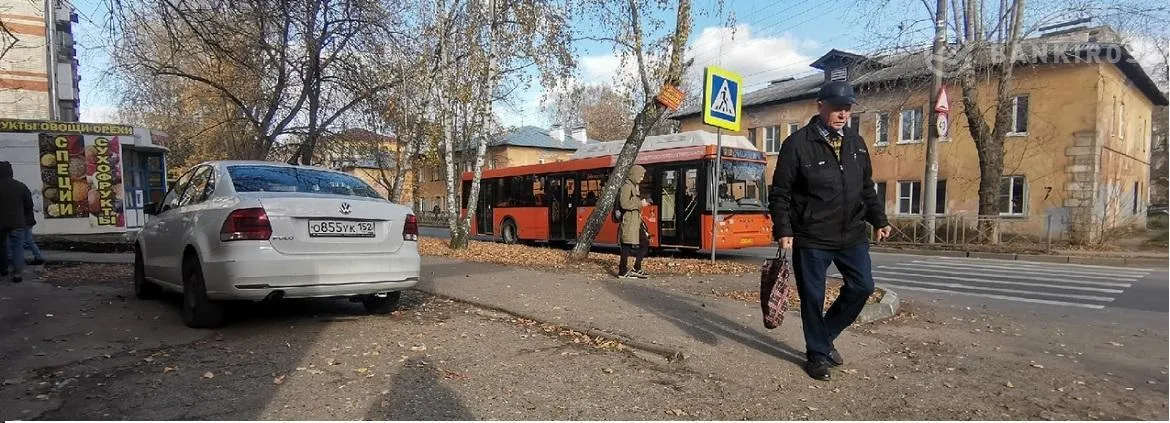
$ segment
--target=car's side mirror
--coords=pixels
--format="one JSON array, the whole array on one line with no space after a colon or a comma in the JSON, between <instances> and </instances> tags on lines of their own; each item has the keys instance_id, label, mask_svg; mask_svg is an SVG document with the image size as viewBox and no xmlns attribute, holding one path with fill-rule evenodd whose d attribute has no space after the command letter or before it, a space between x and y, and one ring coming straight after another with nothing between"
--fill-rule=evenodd
<instances>
[{"instance_id":1,"label":"car's side mirror","mask_svg":"<svg viewBox=\"0 0 1170 423\"><path fill-rule=\"evenodd\" d=\"M159 203L155 202L151 202L144 205L144 213L147 215L157 215L159 206Z\"/></svg>"}]
</instances>

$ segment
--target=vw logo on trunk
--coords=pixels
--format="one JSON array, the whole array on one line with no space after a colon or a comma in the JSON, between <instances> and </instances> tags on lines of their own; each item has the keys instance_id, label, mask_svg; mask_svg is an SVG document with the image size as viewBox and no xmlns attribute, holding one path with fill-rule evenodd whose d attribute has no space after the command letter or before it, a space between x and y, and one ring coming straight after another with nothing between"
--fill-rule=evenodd
<instances>
[{"instance_id":1,"label":"vw logo on trunk","mask_svg":"<svg viewBox=\"0 0 1170 423\"><path fill-rule=\"evenodd\" d=\"M339 212L342 214L346 215L350 214L351 210L351 207L349 203L345 202L344 202L340 204Z\"/></svg>"}]
</instances>

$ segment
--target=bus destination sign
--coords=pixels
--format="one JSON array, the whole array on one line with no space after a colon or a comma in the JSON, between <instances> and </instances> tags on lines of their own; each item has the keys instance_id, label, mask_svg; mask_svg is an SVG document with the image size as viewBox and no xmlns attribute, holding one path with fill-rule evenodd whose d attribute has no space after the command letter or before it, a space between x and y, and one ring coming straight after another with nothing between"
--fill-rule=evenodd
<instances>
[{"instance_id":1,"label":"bus destination sign","mask_svg":"<svg viewBox=\"0 0 1170 423\"><path fill-rule=\"evenodd\" d=\"M760 161L765 160L764 155L762 152L750 150L738 149L730 147L722 147L722 156L726 157L751 160L758 160Z\"/></svg>"}]
</instances>

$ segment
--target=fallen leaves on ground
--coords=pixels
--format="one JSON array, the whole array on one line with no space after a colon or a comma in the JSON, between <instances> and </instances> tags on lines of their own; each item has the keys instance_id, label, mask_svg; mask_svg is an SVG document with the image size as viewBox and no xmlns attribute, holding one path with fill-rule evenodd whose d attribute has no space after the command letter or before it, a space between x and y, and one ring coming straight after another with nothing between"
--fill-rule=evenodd
<instances>
[{"instance_id":1,"label":"fallen leaves on ground","mask_svg":"<svg viewBox=\"0 0 1170 423\"><path fill-rule=\"evenodd\" d=\"M444 256L462 260L532 268L542 270L567 270L598 274L612 274L616 271L620 255L591 252L587 258L581 262L569 263L567 259L569 251L558 249L477 241L470 241L467 249L451 250L446 239L422 237L419 242L420 254L430 256ZM730 274L751 274L759 272L759 265L748 264L724 261L712 263L708 260L647 256L643 263L645 271L653 275ZM634 258L630 258L631 266Z\"/></svg>"},{"instance_id":2,"label":"fallen leaves on ground","mask_svg":"<svg viewBox=\"0 0 1170 423\"><path fill-rule=\"evenodd\" d=\"M734 290L724 291L712 290L710 293L717 297L727 298L750 303L759 304L759 294L758 290ZM832 303L840 293L841 281L829 279L826 283L826 307ZM800 300L794 285L790 291L789 302L791 310L799 310L800 304ZM879 287L867 300L867 304L873 304L877 303L881 300L883 293Z\"/></svg>"},{"instance_id":3,"label":"fallen leaves on ground","mask_svg":"<svg viewBox=\"0 0 1170 423\"><path fill-rule=\"evenodd\" d=\"M85 263L50 263L45 265L43 273L39 276L41 280L51 281L56 284L67 285L73 283L81 283L87 285L102 281L117 282L129 280L133 277L133 267L127 264Z\"/></svg>"}]
</instances>

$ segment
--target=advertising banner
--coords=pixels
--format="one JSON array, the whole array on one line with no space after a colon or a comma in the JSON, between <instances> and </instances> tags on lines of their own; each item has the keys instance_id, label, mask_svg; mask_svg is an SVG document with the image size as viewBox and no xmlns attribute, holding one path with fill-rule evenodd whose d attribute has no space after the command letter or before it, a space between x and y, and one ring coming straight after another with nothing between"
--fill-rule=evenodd
<instances>
[{"instance_id":1,"label":"advertising banner","mask_svg":"<svg viewBox=\"0 0 1170 423\"><path fill-rule=\"evenodd\" d=\"M121 165L121 148L118 136L49 134L41 133L39 139L41 176L44 188L43 193L44 216L49 219L64 218L88 218L93 227L124 227L125 223L123 204L124 194Z\"/></svg>"}]
</instances>

